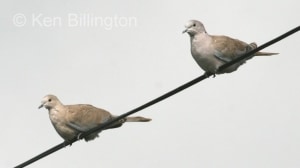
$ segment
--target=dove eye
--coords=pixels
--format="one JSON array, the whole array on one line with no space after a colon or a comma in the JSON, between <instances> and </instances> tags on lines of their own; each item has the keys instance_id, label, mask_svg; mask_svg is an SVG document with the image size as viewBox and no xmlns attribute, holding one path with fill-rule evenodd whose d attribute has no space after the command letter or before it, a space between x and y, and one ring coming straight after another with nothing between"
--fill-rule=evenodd
<instances>
[{"instance_id":1,"label":"dove eye","mask_svg":"<svg viewBox=\"0 0 300 168\"><path fill-rule=\"evenodd\" d=\"M195 27L196 25L194 22L193 26Z\"/></svg>"},{"instance_id":2,"label":"dove eye","mask_svg":"<svg viewBox=\"0 0 300 168\"><path fill-rule=\"evenodd\" d=\"M49 102L53 101L51 100L53 99L48 99Z\"/></svg>"}]
</instances>

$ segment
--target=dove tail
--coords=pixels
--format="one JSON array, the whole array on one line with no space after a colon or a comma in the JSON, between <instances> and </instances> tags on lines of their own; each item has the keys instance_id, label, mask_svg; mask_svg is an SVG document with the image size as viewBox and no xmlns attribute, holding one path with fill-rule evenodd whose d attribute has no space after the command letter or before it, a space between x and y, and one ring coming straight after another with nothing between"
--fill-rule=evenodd
<instances>
[{"instance_id":1,"label":"dove tail","mask_svg":"<svg viewBox=\"0 0 300 168\"><path fill-rule=\"evenodd\" d=\"M120 127L124 124L122 123L129 122L148 122L152 120L149 118L139 117L139 116L137 117L127 117L119 120L106 128L104 129L111 129Z\"/></svg>"},{"instance_id":2,"label":"dove tail","mask_svg":"<svg viewBox=\"0 0 300 168\"><path fill-rule=\"evenodd\" d=\"M280 53L276 53L264 52L258 52L253 55L258 56L270 56L279 54Z\"/></svg>"},{"instance_id":3,"label":"dove tail","mask_svg":"<svg viewBox=\"0 0 300 168\"><path fill-rule=\"evenodd\" d=\"M128 117L126 118L126 122L148 122L152 120L150 118L138 117L140 116L136 117Z\"/></svg>"},{"instance_id":4,"label":"dove tail","mask_svg":"<svg viewBox=\"0 0 300 168\"><path fill-rule=\"evenodd\" d=\"M270 56L280 54L278 53L263 52L257 52L253 55L256 56ZM248 49L252 50L256 48L257 48L257 44L254 42L250 43L248 46L249 48Z\"/></svg>"}]
</instances>

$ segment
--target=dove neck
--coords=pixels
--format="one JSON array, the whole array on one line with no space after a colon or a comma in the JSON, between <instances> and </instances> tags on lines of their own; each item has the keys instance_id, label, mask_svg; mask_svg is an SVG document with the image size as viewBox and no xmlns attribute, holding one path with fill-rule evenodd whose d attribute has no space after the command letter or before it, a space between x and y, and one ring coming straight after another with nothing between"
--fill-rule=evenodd
<instances>
[{"instance_id":1,"label":"dove neck","mask_svg":"<svg viewBox=\"0 0 300 168\"><path fill-rule=\"evenodd\" d=\"M199 33L195 34L192 38L191 36L191 41L192 45L193 43L202 44L210 42L212 38L210 38L212 37L205 32L201 32L203 33Z\"/></svg>"},{"instance_id":2,"label":"dove neck","mask_svg":"<svg viewBox=\"0 0 300 168\"><path fill-rule=\"evenodd\" d=\"M50 111L49 112L54 110L58 111L59 109L63 109L64 107L64 106L61 102L57 101L55 105L55 106L50 107L46 108Z\"/></svg>"},{"instance_id":3,"label":"dove neck","mask_svg":"<svg viewBox=\"0 0 300 168\"><path fill-rule=\"evenodd\" d=\"M60 103L57 103L55 106L49 109L48 108L50 118L53 124L61 122L61 119L65 117L62 116L65 116L65 112L66 110L64 105Z\"/></svg>"}]
</instances>

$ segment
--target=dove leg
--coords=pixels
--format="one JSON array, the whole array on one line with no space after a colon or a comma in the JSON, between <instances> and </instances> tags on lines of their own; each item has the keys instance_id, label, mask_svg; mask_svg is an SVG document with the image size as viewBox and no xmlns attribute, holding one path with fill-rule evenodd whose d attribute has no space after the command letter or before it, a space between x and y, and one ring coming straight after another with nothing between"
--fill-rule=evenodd
<instances>
[{"instance_id":1,"label":"dove leg","mask_svg":"<svg viewBox=\"0 0 300 168\"><path fill-rule=\"evenodd\" d=\"M207 72L207 71L203 74L207 77L210 77L208 76L212 75L214 79L216 75L215 73Z\"/></svg>"},{"instance_id":2,"label":"dove leg","mask_svg":"<svg viewBox=\"0 0 300 168\"><path fill-rule=\"evenodd\" d=\"M65 140L63 144L64 144L64 147L68 146L68 143L71 147L72 145L73 144L69 142L71 141Z\"/></svg>"}]
</instances>

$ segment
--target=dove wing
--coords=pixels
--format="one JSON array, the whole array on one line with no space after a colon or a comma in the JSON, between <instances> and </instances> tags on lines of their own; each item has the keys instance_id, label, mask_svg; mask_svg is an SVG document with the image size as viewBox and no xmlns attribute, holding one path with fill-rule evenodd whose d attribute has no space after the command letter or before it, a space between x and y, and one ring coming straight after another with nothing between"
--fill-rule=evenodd
<instances>
[{"instance_id":1,"label":"dove wing","mask_svg":"<svg viewBox=\"0 0 300 168\"><path fill-rule=\"evenodd\" d=\"M242 41L225 36L212 36L213 41L212 46L215 50L214 52L214 56L218 59L224 62L229 62L234 59L246 53L253 48L248 44Z\"/></svg>"},{"instance_id":2,"label":"dove wing","mask_svg":"<svg viewBox=\"0 0 300 168\"><path fill-rule=\"evenodd\" d=\"M79 104L77 105L68 105L68 112L67 116L68 126L81 132L83 132L95 127L111 119L112 117L110 113L102 109L95 107L91 105L83 104Z\"/></svg>"}]
</instances>

